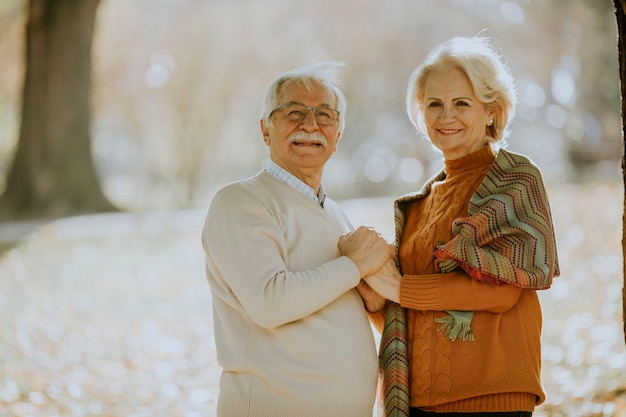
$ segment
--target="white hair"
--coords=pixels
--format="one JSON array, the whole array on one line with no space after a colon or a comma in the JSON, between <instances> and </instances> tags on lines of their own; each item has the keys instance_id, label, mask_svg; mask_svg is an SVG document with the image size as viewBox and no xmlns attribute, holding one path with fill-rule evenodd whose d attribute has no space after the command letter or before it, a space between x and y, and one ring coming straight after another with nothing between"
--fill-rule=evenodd
<instances>
[{"instance_id":1,"label":"white hair","mask_svg":"<svg viewBox=\"0 0 626 417\"><path fill-rule=\"evenodd\" d=\"M326 61L307 65L283 73L279 75L270 83L265 92L262 103L261 118L268 124L271 112L281 103L278 103L278 96L283 85L288 82L293 80L298 81L305 85L308 89L312 89L312 83L317 83L323 85L334 93L337 101L337 109L339 112L339 127L342 132L345 126L346 99L341 87L338 75L345 66L344 62L332 61Z\"/></svg>"},{"instance_id":2,"label":"white hair","mask_svg":"<svg viewBox=\"0 0 626 417\"><path fill-rule=\"evenodd\" d=\"M421 106L426 82L431 75L446 72L452 69L459 69L468 77L476 96L486 108L494 111L494 118L491 125L486 128L486 134L492 143L503 141L510 135L509 124L514 115L517 98L515 83L510 71L497 51L490 43L488 38L481 36L473 37L455 37L438 45L412 73L409 78L406 101L407 112L411 121L420 132L427 136L427 131L424 125L423 112Z\"/></svg>"}]
</instances>

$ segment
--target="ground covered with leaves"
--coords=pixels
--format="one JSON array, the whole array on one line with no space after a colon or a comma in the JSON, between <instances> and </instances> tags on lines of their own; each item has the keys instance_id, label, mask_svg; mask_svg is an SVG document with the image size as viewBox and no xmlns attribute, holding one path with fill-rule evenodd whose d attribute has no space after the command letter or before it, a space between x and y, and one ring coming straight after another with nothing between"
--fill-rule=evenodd
<instances>
[{"instance_id":1,"label":"ground covered with leaves","mask_svg":"<svg viewBox=\"0 0 626 417\"><path fill-rule=\"evenodd\" d=\"M205 280L200 235L205 211L130 214L125 213L69 218L38 225L17 244L4 246L0 255L0 417L17 416L197 417L214 416L220 370L215 359L210 292ZM622 318L623 259L621 247L623 187L622 183L581 186L564 186L549 190L558 237L561 274L551 289L540 293L544 314L543 354L544 358L543 379L548 398L536 411L534 416L626 416L626 358ZM342 202L356 223L370 223L392 237L392 198ZM0 241L9 239L25 225L1 224Z\"/></svg>"}]
</instances>

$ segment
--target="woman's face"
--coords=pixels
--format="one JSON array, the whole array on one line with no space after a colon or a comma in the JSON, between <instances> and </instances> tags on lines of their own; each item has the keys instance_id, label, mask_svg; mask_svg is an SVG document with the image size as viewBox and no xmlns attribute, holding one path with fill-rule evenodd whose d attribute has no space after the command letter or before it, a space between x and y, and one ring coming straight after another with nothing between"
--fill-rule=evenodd
<instances>
[{"instance_id":1,"label":"woman's face","mask_svg":"<svg viewBox=\"0 0 626 417\"><path fill-rule=\"evenodd\" d=\"M426 80L423 99L421 104L428 135L434 146L441 150L446 160L451 160L460 158L479 149L486 144L486 131L487 125L493 122L493 112L488 112L483 105L474 94L471 83L465 74L460 69L453 69L448 72L433 74Z\"/></svg>"}]
</instances>

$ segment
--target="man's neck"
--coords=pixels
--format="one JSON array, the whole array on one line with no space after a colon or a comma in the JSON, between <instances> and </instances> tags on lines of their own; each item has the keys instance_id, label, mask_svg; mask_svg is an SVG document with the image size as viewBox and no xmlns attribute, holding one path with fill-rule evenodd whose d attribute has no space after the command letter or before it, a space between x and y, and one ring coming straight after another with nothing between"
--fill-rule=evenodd
<instances>
[{"instance_id":1,"label":"man's neck","mask_svg":"<svg viewBox=\"0 0 626 417\"><path fill-rule=\"evenodd\" d=\"M321 174L314 178L303 176L302 173L295 173L279 165L271 159L268 169L269 173L285 183L306 194L308 194L313 198L317 198L318 202L324 200L325 194L322 190L321 183Z\"/></svg>"}]
</instances>

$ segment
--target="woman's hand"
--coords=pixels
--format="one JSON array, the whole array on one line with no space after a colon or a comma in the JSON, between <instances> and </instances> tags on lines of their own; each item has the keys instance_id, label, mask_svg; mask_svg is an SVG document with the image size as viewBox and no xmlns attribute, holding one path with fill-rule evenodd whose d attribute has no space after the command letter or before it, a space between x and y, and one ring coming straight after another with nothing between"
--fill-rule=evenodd
<instances>
[{"instance_id":1,"label":"woman's hand","mask_svg":"<svg viewBox=\"0 0 626 417\"><path fill-rule=\"evenodd\" d=\"M365 281L371 289L381 296L389 300L399 303L400 288L400 284L402 280L402 276L397 269L394 259L389 259L383 264L382 268L375 273L365 277Z\"/></svg>"},{"instance_id":2,"label":"woman's hand","mask_svg":"<svg viewBox=\"0 0 626 417\"><path fill-rule=\"evenodd\" d=\"M385 305L387 300L374 291L364 280L361 280L357 286L356 289L362 298L364 303L367 310L372 313L377 312L383 309Z\"/></svg>"}]
</instances>

